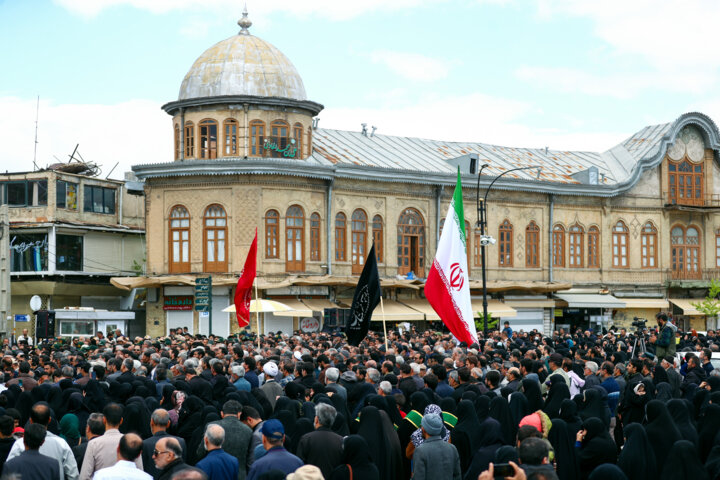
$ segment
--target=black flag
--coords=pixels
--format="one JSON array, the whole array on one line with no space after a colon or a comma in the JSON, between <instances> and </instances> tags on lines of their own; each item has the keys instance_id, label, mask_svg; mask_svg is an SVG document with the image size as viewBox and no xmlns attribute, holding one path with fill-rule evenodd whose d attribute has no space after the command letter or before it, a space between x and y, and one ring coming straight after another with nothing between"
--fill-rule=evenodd
<instances>
[{"instance_id":1,"label":"black flag","mask_svg":"<svg viewBox=\"0 0 720 480\"><path fill-rule=\"evenodd\" d=\"M372 314L374 310L380 301L381 293L380 283L374 247L373 243L357 285L354 295L350 313L350 317L346 326L346 334L350 345L356 346L364 339L367 334Z\"/></svg>"}]
</instances>

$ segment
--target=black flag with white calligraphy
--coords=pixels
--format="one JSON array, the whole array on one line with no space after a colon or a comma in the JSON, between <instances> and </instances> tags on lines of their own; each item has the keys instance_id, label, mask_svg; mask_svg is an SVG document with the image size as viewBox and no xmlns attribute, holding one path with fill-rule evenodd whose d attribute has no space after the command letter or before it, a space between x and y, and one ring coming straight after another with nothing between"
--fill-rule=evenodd
<instances>
[{"instance_id":1,"label":"black flag with white calligraphy","mask_svg":"<svg viewBox=\"0 0 720 480\"><path fill-rule=\"evenodd\" d=\"M350 313L350 317L346 326L346 334L350 345L356 346L364 339L368 332L372 314L374 310L380 301L381 293L380 282L375 253L374 242L367 258L355 291Z\"/></svg>"}]
</instances>

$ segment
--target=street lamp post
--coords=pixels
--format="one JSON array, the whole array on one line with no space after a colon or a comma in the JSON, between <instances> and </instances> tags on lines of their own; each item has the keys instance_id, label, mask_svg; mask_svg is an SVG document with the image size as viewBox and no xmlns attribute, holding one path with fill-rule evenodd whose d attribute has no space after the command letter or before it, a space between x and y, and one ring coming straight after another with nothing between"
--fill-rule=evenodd
<instances>
[{"instance_id":1,"label":"street lamp post","mask_svg":"<svg viewBox=\"0 0 720 480\"><path fill-rule=\"evenodd\" d=\"M539 178L542 167L537 166L521 167L504 171L493 179L487 188L482 201L480 199L480 180L483 170L490 165L483 164L478 173L476 200L478 216L478 220L477 225L480 229L481 236L480 236L482 271L483 309L483 327L484 339L487 340L488 332L488 314L487 289L486 266L486 248L488 244L493 245L497 241L490 235L486 235L487 217L486 203L489 192L496 181L503 176L511 172L532 169L537 169Z\"/></svg>"}]
</instances>

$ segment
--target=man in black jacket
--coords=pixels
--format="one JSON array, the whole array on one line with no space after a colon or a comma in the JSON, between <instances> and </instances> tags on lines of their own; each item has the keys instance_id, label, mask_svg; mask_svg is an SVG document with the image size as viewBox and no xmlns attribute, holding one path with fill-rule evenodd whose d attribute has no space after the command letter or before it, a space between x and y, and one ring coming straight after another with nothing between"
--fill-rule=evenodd
<instances>
[{"instance_id":1,"label":"man in black jacket","mask_svg":"<svg viewBox=\"0 0 720 480\"><path fill-rule=\"evenodd\" d=\"M60 470L58 461L50 457L40 454L39 449L44 442L45 438L47 432L45 426L38 423L31 423L25 430L23 440L25 447L25 451L12 459L6 462L2 470L3 477L8 477L14 474L20 474L23 480L52 480L60 478Z\"/></svg>"},{"instance_id":2,"label":"man in black jacket","mask_svg":"<svg viewBox=\"0 0 720 480\"><path fill-rule=\"evenodd\" d=\"M163 438L175 438L181 446L182 453L181 457L184 461L186 458L186 444L183 438L169 435L166 431L170 424L170 417L166 409L157 409L151 414L150 427L153 435L143 441L142 453L143 467L145 472L156 478L160 472L153 461L152 455L159 441Z\"/></svg>"},{"instance_id":3,"label":"man in black jacket","mask_svg":"<svg viewBox=\"0 0 720 480\"><path fill-rule=\"evenodd\" d=\"M160 470L156 480L170 480L175 473L187 469L202 472L198 469L188 466L182 459L182 449L179 442L173 437L168 436L160 439L156 445L152 455L156 467Z\"/></svg>"},{"instance_id":4,"label":"man in black jacket","mask_svg":"<svg viewBox=\"0 0 720 480\"><path fill-rule=\"evenodd\" d=\"M686 375L683 381L683 388L686 388L688 385L693 384L699 386L707 377L706 371L700 366L700 362L698 357L693 355L688 360L688 367Z\"/></svg>"},{"instance_id":5,"label":"man in black jacket","mask_svg":"<svg viewBox=\"0 0 720 480\"><path fill-rule=\"evenodd\" d=\"M329 478L333 470L342 462L343 454L343 437L330 430L336 418L336 410L333 406L323 403L318 403L315 408L316 415L314 421L315 431L306 434L301 437L296 454L304 463L317 466L321 471L324 478Z\"/></svg>"},{"instance_id":6,"label":"man in black jacket","mask_svg":"<svg viewBox=\"0 0 720 480\"><path fill-rule=\"evenodd\" d=\"M8 415L0 416L0 472L1 472L8 455L16 439L13 437L14 423L14 419Z\"/></svg>"}]
</instances>

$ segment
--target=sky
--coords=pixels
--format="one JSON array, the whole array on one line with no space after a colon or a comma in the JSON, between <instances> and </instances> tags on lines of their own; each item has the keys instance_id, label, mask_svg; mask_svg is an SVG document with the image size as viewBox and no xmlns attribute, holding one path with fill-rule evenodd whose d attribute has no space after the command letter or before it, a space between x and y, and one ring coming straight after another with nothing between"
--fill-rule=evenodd
<instances>
[{"instance_id":1,"label":"sky","mask_svg":"<svg viewBox=\"0 0 720 480\"><path fill-rule=\"evenodd\" d=\"M606 151L646 125L670 122L687 111L700 111L720 121L720 46L715 33L720 20L720 2L713 0L305 0L247 0L252 33L277 47L291 60L302 77L309 99L326 106L319 116L319 127L360 131L362 123L377 127L377 134L411 136L450 141L473 141L507 146L594 151ZM203 50L238 32L243 0L0 0L0 140L0 171L33 171L33 158L39 168L68 159L77 144L80 157L101 166L103 177L119 178L134 165L172 161L172 119L159 107L176 99L184 75Z\"/></svg>"}]
</instances>

